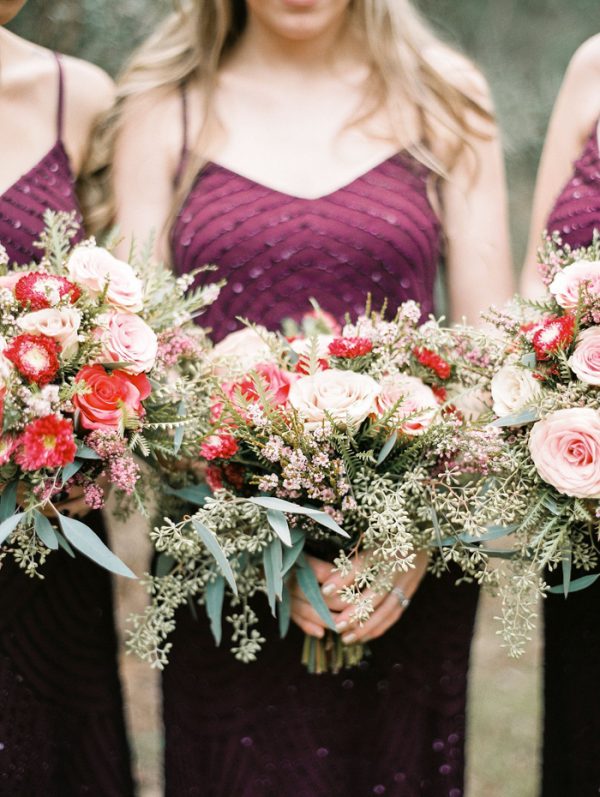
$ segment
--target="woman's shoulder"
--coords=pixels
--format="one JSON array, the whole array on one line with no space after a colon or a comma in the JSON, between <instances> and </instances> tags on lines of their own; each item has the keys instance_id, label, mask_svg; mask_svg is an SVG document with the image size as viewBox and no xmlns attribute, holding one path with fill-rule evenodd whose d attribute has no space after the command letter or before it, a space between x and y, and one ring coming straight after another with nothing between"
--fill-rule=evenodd
<instances>
[{"instance_id":1,"label":"woman's shoulder","mask_svg":"<svg viewBox=\"0 0 600 797\"><path fill-rule=\"evenodd\" d=\"M584 141L589 135L591 130L597 124L600 117L600 35L596 35L586 41L576 50L569 63L561 88L560 94L556 104L555 121L558 125L565 124L578 130L580 141Z\"/></svg>"},{"instance_id":2,"label":"woman's shoulder","mask_svg":"<svg viewBox=\"0 0 600 797\"><path fill-rule=\"evenodd\" d=\"M70 114L70 112L86 118L88 122L107 110L112 104L114 96L114 83L107 73L97 65L79 58L65 55L60 55L61 64L63 69L66 107L66 112Z\"/></svg>"}]
</instances>

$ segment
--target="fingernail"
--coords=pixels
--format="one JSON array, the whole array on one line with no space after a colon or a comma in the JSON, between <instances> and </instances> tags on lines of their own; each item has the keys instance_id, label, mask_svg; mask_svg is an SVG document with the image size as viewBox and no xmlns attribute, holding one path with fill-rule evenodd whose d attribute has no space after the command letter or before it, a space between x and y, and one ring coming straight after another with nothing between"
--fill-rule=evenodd
<instances>
[{"instance_id":1,"label":"fingernail","mask_svg":"<svg viewBox=\"0 0 600 797\"><path fill-rule=\"evenodd\" d=\"M343 620L339 622L338 622L335 627L337 632L341 632L345 630L348 626L348 621L344 620Z\"/></svg>"},{"instance_id":2,"label":"fingernail","mask_svg":"<svg viewBox=\"0 0 600 797\"><path fill-rule=\"evenodd\" d=\"M324 631L321 629L317 630L316 629L313 635L317 638L319 639L323 638L324 634Z\"/></svg>"},{"instance_id":3,"label":"fingernail","mask_svg":"<svg viewBox=\"0 0 600 797\"><path fill-rule=\"evenodd\" d=\"M322 592L325 596L329 596L330 595L335 591L336 587L335 583L328 583L330 584L325 584L322 588Z\"/></svg>"},{"instance_id":4,"label":"fingernail","mask_svg":"<svg viewBox=\"0 0 600 797\"><path fill-rule=\"evenodd\" d=\"M342 637L342 642L345 644L351 644L355 642L357 638L355 633L350 633Z\"/></svg>"}]
</instances>

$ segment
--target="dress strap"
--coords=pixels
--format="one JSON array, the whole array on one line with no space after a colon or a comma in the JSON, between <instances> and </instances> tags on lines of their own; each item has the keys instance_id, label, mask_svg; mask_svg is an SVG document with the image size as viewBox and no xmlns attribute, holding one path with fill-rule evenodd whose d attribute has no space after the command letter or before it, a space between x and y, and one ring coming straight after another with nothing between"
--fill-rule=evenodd
<instances>
[{"instance_id":1,"label":"dress strap","mask_svg":"<svg viewBox=\"0 0 600 797\"><path fill-rule=\"evenodd\" d=\"M183 81L179 87L181 103L182 135L180 155L177 169L174 178L174 185L177 189L179 185L187 162L189 153L188 134L189 119L187 86Z\"/></svg>"},{"instance_id":2,"label":"dress strap","mask_svg":"<svg viewBox=\"0 0 600 797\"><path fill-rule=\"evenodd\" d=\"M64 99L64 77L63 68L60 56L58 53L54 52L54 56L57 64L58 78L58 89L57 112L57 120L56 124L57 132L57 139L61 142L63 134Z\"/></svg>"}]
</instances>

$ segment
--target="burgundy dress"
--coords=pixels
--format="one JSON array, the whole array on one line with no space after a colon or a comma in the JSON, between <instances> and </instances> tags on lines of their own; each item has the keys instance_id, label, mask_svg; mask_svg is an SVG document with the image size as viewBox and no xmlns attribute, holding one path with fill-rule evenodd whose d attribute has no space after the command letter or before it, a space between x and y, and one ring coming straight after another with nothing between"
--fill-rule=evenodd
<instances>
[{"instance_id":1,"label":"burgundy dress","mask_svg":"<svg viewBox=\"0 0 600 797\"><path fill-rule=\"evenodd\" d=\"M545 642L543 773L542 797L590 797L600 795L600 578L592 587L569 595L567 599L559 595L549 595L544 602ZM596 124L579 159L575 162L573 174L561 192L549 217L546 229L559 232L564 242L576 247L591 245L594 229L600 230L600 156Z\"/></svg>"},{"instance_id":2,"label":"burgundy dress","mask_svg":"<svg viewBox=\"0 0 600 797\"><path fill-rule=\"evenodd\" d=\"M466 688L469 655L478 594L474 586L455 587L453 575L441 579L426 577L404 617L371 647L372 657L363 666L335 675L310 675L300 663L303 634L294 624L283 641L264 600L256 602L267 643L255 663L241 664L231 655L226 634L220 649L215 646L203 608L195 616L187 607L179 611L170 662L164 673L164 718L166 734L165 780L167 797L367 797L374 794L390 797L461 797L463 793ZM340 189L314 200L301 199L267 187L211 162L198 177L177 218L172 233L173 262L179 274L208 262L217 264L229 284L207 317L217 339L236 327L236 314L277 329L282 316L299 316L308 309L311 296L336 316L363 308L367 292L373 293L375 307L389 297L392 313L396 304L408 299L421 301L425 313L432 311L432 291L440 249L440 226L427 198L427 171L407 154L394 155Z\"/></svg>"},{"instance_id":3,"label":"burgundy dress","mask_svg":"<svg viewBox=\"0 0 600 797\"><path fill-rule=\"evenodd\" d=\"M117 663L117 641L114 627L111 580L109 574L81 555L72 559L62 551L52 552L43 568L44 580L26 576L9 554L0 565L0 795L9 797L128 797L133 791ZM0 196L0 241L5 247L11 262L25 264L40 257L40 250L32 246L43 228L42 214L48 208L63 211L78 211L73 177L61 137L63 96L62 72L59 60L58 138L46 156ZM106 535L99 512L89 514L85 520L101 535Z\"/></svg>"}]
</instances>

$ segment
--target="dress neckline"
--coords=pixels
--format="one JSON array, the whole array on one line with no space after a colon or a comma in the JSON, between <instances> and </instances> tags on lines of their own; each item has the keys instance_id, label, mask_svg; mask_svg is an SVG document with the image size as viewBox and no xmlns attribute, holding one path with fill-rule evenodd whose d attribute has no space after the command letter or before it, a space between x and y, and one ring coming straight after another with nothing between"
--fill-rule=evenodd
<instances>
[{"instance_id":1,"label":"dress neckline","mask_svg":"<svg viewBox=\"0 0 600 797\"><path fill-rule=\"evenodd\" d=\"M267 184L240 172L214 160L208 160L204 168L214 168L243 180L254 186L281 196L287 197L292 200L304 202L316 202L330 198L350 188L354 185L380 169L390 163L406 154L407 149L396 151L384 159L378 161L368 168L348 181L327 192L311 197L294 194Z\"/></svg>"},{"instance_id":2,"label":"dress neckline","mask_svg":"<svg viewBox=\"0 0 600 797\"><path fill-rule=\"evenodd\" d=\"M70 160L63 143L59 138L48 151L35 163L26 171L22 174L0 193L0 199L2 199L10 193L23 181L25 181L29 178L45 164L49 160L56 156L64 158L70 170Z\"/></svg>"}]
</instances>

